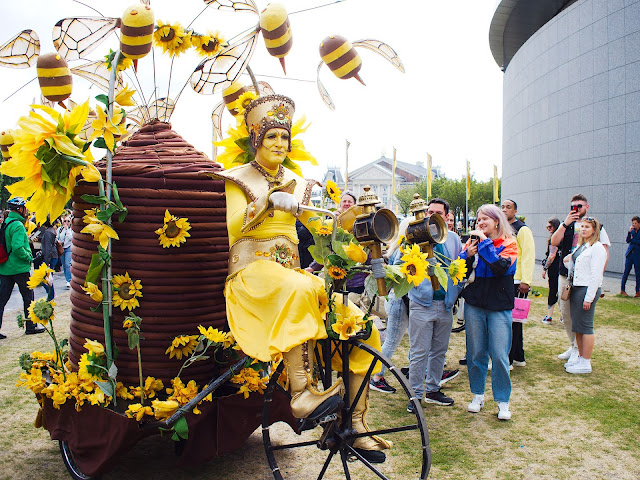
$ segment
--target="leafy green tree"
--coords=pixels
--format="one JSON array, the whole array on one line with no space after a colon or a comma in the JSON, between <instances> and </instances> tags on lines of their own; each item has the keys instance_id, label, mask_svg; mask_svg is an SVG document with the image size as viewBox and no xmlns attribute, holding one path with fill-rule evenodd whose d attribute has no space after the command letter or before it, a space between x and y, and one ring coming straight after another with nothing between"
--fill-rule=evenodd
<instances>
[{"instance_id":1,"label":"leafy green tree","mask_svg":"<svg viewBox=\"0 0 640 480\"><path fill-rule=\"evenodd\" d=\"M10 198L10 194L6 188L8 186L22 179L16 178L0 174L0 210L5 210L6 208L7 202Z\"/></svg>"}]
</instances>

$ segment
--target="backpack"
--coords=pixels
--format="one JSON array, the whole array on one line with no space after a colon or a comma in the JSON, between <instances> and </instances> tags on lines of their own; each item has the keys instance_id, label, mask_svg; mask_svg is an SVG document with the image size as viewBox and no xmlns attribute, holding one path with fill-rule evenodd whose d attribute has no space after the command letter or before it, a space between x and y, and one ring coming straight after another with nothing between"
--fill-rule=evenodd
<instances>
[{"instance_id":1,"label":"backpack","mask_svg":"<svg viewBox=\"0 0 640 480\"><path fill-rule=\"evenodd\" d=\"M13 221L16 221L16 218L8 221L3 222L0 228L0 264L3 264L7 262L9 258L10 250L7 249L6 238L6 229L7 225Z\"/></svg>"}]
</instances>

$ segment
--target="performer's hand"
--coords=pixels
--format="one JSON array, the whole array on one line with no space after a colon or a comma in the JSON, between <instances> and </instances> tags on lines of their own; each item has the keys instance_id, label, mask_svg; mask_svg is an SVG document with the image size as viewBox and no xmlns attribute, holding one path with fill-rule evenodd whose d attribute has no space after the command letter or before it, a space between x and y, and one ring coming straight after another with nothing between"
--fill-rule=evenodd
<instances>
[{"instance_id":1,"label":"performer's hand","mask_svg":"<svg viewBox=\"0 0 640 480\"><path fill-rule=\"evenodd\" d=\"M519 292L522 294L527 294L529 291L530 290L530 286L528 284L524 283L520 283L519 288Z\"/></svg>"},{"instance_id":2,"label":"performer's hand","mask_svg":"<svg viewBox=\"0 0 640 480\"><path fill-rule=\"evenodd\" d=\"M295 214L298 212L298 202L294 195L289 193L281 192L273 192L269 198L270 202L276 210L280 210L288 213Z\"/></svg>"}]
</instances>

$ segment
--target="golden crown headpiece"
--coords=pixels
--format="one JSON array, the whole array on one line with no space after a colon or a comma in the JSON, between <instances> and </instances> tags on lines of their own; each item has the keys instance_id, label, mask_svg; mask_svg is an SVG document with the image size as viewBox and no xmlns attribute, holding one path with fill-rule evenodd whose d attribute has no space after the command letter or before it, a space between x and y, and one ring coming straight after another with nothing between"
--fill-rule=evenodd
<instances>
[{"instance_id":1,"label":"golden crown headpiece","mask_svg":"<svg viewBox=\"0 0 640 480\"><path fill-rule=\"evenodd\" d=\"M282 95L274 94L262 96L252 101L246 108L244 116L252 145L256 150L261 146L265 133L269 130L275 128L282 128L288 131L290 136L288 150L291 151L291 135L292 121L295 110L295 105L292 99Z\"/></svg>"}]
</instances>

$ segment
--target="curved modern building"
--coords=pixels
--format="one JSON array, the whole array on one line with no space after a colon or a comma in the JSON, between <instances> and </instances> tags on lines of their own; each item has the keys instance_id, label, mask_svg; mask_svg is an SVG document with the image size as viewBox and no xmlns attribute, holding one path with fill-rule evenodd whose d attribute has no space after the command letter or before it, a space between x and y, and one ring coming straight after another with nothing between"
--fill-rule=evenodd
<instances>
[{"instance_id":1,"label":"curved modern building","mask_svg":"<svg viewBox=\"0 0 640 480\"><path fill-rule=\"evenodd\" d=\"M547 240L546 220L554 215L562 220L567 216L571 195L582 192L589 200L591 215L603 222L612 242L608 271L622 272L626 247L625 239L633 215L640 215L640 0L502 0L493 17L489 36L491 51L498 65L504 72L503 99L503 159L502 198L511 198L518 203L518 213L524 215L535 236L537 259L543 259Z\"/></svg>"}]
</instances>

